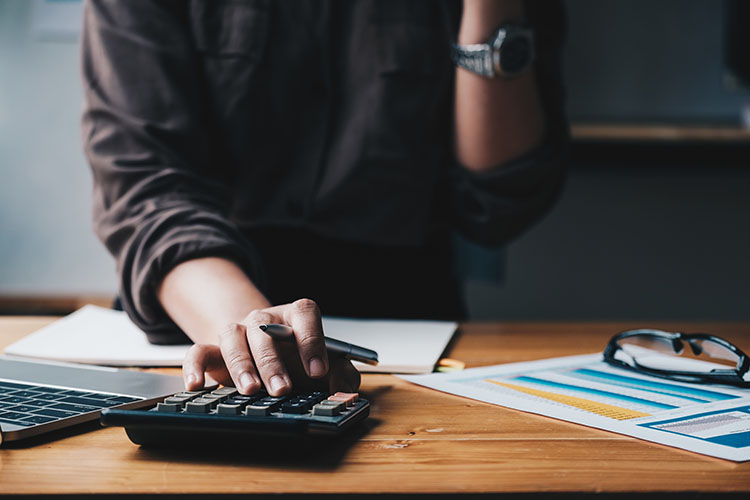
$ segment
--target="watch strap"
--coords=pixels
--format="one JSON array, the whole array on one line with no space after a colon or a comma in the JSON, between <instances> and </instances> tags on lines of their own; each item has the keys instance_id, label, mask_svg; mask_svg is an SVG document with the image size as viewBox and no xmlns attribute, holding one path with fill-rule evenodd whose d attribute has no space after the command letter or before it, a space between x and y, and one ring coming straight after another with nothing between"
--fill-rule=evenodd
<instances>
[{"instance_id":1,"label":"watch strap","mask_svg":"<svg viewBox=\"0 0 750 500\"><path fill-rule=\"evenodd\" d=\"M492 54L492 47L488 44L479 44L459 45L454 43L452 46L452 58L454 63L458 66L485 77L494 77L495 73Z\"/></svg>"}]
</instances>

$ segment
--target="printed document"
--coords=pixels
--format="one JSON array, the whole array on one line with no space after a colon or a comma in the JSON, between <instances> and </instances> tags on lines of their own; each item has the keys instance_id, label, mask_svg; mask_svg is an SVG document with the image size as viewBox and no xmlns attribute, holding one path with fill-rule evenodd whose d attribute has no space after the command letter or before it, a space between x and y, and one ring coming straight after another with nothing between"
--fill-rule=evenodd
<instances>
[{"instance_id":1,"label":"printed document","mask_svg":"<svg viewBox=\"0 0 750 500\"><path fill-rule=\"evenodd\" d=\"M735 461L750 461L750 390L721 385L691 384L643 375L633 371L613 367L603 361L600 353L469 369L461 372L441 373L401 377L411 382L445 392L511 408L606 430L707 455Z\"/></svg>"}]
</instances>

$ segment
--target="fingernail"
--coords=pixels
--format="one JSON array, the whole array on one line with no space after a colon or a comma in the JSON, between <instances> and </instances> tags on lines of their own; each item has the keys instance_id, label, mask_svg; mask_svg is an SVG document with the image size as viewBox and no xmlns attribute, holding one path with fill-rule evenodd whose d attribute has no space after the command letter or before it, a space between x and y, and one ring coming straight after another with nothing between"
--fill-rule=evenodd
<instances>
[{"instance_id":1,"label":"fingernail","mask_svg":"<svg viewBox=\"0 0 750 500\"><path fill-rule=\"evenodd\" d=\"M282 390L286 387L286 383L282 377L278 375L273 375L269 381L272 392L277 392Z\"/></svg>"},{"instance_id":2,"label":"fingernail","mask_svg":"<svg viewBox=\"0 0 750 500\"><path fill-rule=\"evenodd\" d=\"M198 384L198 378L196 374L191 374L186 375L186 388L191 387L192 387Z\"/></svg>"},{"instance_id":3,"label":"fingernail","mask_svg":"<svg viewBox=\"0 0 750 500\"><path fill-rule=\"evenodd\" d=\"M250 389L256 382L255 378L249 373L245 371L240 377L240 383L243 391L249 391Z\"/></svg>"},{"instance_id":4,"label":"fingernail","mask_svg":"<svg viewBox=\"0 0 750 500\"><path fill-rule=\"evenodd\" d=\"M325 373L325 366L321 358L317 357L310 358L309 367L310 377L322 377Z\"/></svg>"}]
</instances>

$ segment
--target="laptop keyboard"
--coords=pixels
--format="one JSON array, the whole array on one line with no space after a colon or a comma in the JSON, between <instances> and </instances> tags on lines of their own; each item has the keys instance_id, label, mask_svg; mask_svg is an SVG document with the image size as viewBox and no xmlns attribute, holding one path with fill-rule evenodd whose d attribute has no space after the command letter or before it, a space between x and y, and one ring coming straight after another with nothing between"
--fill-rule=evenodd
<instances>
[{"instance_id":1,"label":"laptop keyboard","mask_svg":"<svg viewBox=\"0 0 750 500\"><path fill-rule=\"evenodd\" d=\"M102 409L142 400L138 398L105 393L87 392L46 386L8 382L0 380L0 423L8 423L25 427L29 427L100 410Z\"/></svg>"}]
</instances>

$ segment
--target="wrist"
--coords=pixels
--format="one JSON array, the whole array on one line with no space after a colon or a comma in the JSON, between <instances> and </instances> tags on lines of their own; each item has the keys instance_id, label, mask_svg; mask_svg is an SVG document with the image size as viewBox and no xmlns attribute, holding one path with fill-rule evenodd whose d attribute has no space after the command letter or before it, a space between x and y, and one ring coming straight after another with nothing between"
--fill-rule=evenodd
<instances>
[{"instance_id":1,"label":"wrist","mask_svg":"<svg viewBox=\"0 0 750 500\"><path fill-rule=\"evenodd\" d=\"M250 311L270 306L269 302L255 286L240 267L230 260L216 257L204 257L183 262L174 267L165 277L157 289L157 296L164 310L187 335L197 343L216 343L216 337L229 323L241 321Z\"/></svg>"}]
</instances>

